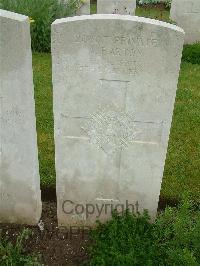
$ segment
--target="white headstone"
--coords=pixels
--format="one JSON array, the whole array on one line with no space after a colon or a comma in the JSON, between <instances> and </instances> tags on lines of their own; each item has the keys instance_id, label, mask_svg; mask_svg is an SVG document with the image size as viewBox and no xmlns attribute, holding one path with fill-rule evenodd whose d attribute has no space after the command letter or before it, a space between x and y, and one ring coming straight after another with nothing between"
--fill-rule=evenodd
<instances>
[{"instance_id":1,"label":"white headstone","mask_svg":"<svg viewBox=\"0 0 200 266\"><path fill-rule=\"evenodd\" d=\"M114 14L129 15L133 15L135 14L136 4L136 0L97 0L97 13L100 14Z\"/></svg>"},{"instance_id":2,"label":"white headstone","mask_svg":"<svg viewBox=\"0 0 200 266\"><path fill-rule=\"evenodd\" d=\"M5 222L17 223L36 224L40 218L41 212L41 198L38 159L36 128L33 81L32 74L32 62L31 47L29 17L2 10L0 10L0 78L1 82L0 87L0 223Z\"/></svg>"},{"instance_id":3,"label":"white headstone","mask_svg":"<svg viewBox=\"0 0 200 266\"><path fill-rule=\"evenodd\" d=\"M109 205L124 204L134 204L136 210L148 209L152 217L156 215L170 130L179 72L184 35L183 31L176 26L159 21L131 16L113 15L93 15L56 20L52 26L53 85L54 99L55 137L57 184L58 218L59 225L85 224L90 225L98 218L102 221L106 220L110 215ZM99 218L97 205L100 209L107 205L107 210L103 209ZM95 207L94 214L89 215L87 209L92 212Z\"/></svg>"},{"instance_id":4,"label":"white headstone","mask_svg":"<svg viewBox=\"0 0 200 266\"><path fill-rule=\"evenodd\" d=\"M76 15L90 15L90 0L84 0L80 2L82 3L81 4L80 9L79 7L76 13Z\"/></svg>"},{"instance_id":5,"label":"white headstone","mask_svg":"<svg viewBox=\"0 0 200 266\"><path fill-rule=\"evenodd\" d=\"M183 28L185 32L185 44L192 44L198 42L200 42L200 0L173 0L172 3L170 14L171 19L177 23L177 25Z\"/></svg>"}]
</instances>

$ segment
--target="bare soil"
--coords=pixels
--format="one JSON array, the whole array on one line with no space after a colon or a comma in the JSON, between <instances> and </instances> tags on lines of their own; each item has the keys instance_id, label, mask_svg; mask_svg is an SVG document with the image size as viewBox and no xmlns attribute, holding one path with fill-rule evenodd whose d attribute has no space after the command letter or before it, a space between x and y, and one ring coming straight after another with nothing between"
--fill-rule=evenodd
<instances>
[{"instance_id":1,"label":"bare soil","mask_svg":"<svg viewBox=\"0 0 200 266\"><path fill-rule=\"evenodd\" d=\"M18 235L22 232L24 228L30 228L34 234L25 242L25 249L26 253L33 253L41 255L41 260L44 265L73 266L80 265L88 260L87 248L91 243L89 239L89 231L85 230L81 228L62 229L58 229L57 224L56 197L56 193L54 188L49 188L42 191L43 211L41 219L44 224L44 230L42 230L37 226L33 226L10 224L0 224L1 233L3 237L7 237L10 242L14 243ZM168 199L160 198L158 210L159 212L163 210L166 206L176 206L178 202L174 199Z\"/></svg>"},{"instance_id":2,"label":"bare soil","mask_svg":"<svg viewBox=\"0 0 200 266\"><path fill-rule=\"evenodd\" d=\"M33 226L10 224L0 224L1 233L3 238L5 237L13 243L15 243L17 236L22 232L24 228L30 228L34 234L28 239L24 243L25 250L28 255L34 253L41 256L41 262L45 265L68 266L73 266L80 265L88 259L86 248L88 244L88 232L84 231L80 229L72 230L62 229L58 229L57 225L56 204L55 202L43 202L43 211L41 219L44 224L44 230L40 230L39 226Z\"/></svg>"}]
</instances>

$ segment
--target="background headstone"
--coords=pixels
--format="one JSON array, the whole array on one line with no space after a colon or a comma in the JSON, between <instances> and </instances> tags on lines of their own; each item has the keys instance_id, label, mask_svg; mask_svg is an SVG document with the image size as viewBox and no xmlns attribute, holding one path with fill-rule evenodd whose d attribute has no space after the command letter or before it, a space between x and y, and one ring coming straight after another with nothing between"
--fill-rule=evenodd
<instances>
[{"instance_id":1,"label":"background headstone","mask_svg":"<svg viewBox=\"0 0 200 266\"><path fill-rule=\"evenodd\" d=\"M136 0L97 0L97 13L100 14L114 14L129 15L133 15L135 14L136 4Z\"/></svg>"},{"instance_id":2,"label":"background headstone","mask_svg":"<svg viewBox=\"0 0 200 266\"><path fill-rule=\"evenodd\" d=\"M170 14L171 19L177 23L177 25L183 28L185 32L185 44L192 44L198 42L200 42L200 0L173 0L172 2Z\"/></svg>"},{"instance_id":3,"label":"background headstone","mask_svg":"<svg viewBox=\"0 0 200 266\"><path fill-rule=\"evenodd\" d=\"M80 8L77 10L76 15L90 15L90 0L83 0L83 2Z\"/></svg>"},{"instance_id":4,"label":"background headstone","mask_svg":"<svg viewBox=\"0 0 200 266\"><path fill-rule=\"evenodd\" d=\"M58 219L59 225L67 225L82 224L89 225L94 223L96 217L103 221L109 217L111 212L108 205L125 204L116 206L122 209L127 203L135 205L135 210L148 209L152 218L156 215L170 130L177 85L184 35L183 31L176 26L159 21L143 18L117 15L93 15L57 20L52 25L53 86L54 96L55 139L56 157L57 189ZM98 217L97 205L100 209L107 206ZM88 215L87 207L92 213L95 206L94 214Z\"/></svg>"},{"instance_id":5,"label":"background headstone","mask_svg":"<svg viewBox=\"0 0 200 266\"><path fill-rule=\"evenodd\" d=\"M0 223L5 222L33 224L37 223L41 214L41 198L38 159L36 128L33 81L32 74L32 62L31 47L29 17L2 10L0 10L0 106Z\"/></svg>"}]
</instances>

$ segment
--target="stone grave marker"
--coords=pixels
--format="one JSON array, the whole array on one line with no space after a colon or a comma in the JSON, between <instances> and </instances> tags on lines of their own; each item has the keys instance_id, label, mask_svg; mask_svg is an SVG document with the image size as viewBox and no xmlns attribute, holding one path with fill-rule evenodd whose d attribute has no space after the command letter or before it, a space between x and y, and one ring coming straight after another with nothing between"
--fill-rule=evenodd
<instances>
[{"instance_id":1,"label":"stone grave marker","mask_svg":"<svg viewBox=\"0 0 200 266\"><path fill-rule=\"evenodd\" d=\"M56 20L52 25L53 88L54 94L54 108L57 188L58 222L60 226L81 225L93 225L97 218L104 222L110 217L112 208L117 208L119 212L127 207L136 212L147 208L152 218L156 215L164 167L175 99L184 37L184 31L177 26L154 20L139 17L119 15L92 15Z\"/></svg>"},{"instance_id":2,"label":"stone grave marker","mask_svg":"<svg viewBox=\"0 0 200 266\"><path fill-rule=\"evenodd\" d=\"M97 13L100 14L114 14L129 15L133 15L135 14L136 4L136 0L97 0Z\"/></svg>"},{"instance_id":3,"label":"stone grave marker","mask_svg":"<svg viewBox=\"0 0 200 266\"><path fill-rule=\"evenodd\" d=\"M32 74L32 63L31 46L29 18L25 16L3 10L0 10L0 106L0 223L7 223L5 222L17 223L36 224L40 218L41 212L41 198L38 159L35 112L34 99L33 79Z\"/></svg>"},{"instance_id":4,"label":"stone grave marker","mask_svg":"<svg viewBox=\"0 0 200 266\"><path fill-rule=\"evenodd\" d=\"M177 25L184 29L185 33L185 44L192 44L198 42L200 42L200 0L173 0L172 3L170 14L171 19L177 23Z\"/></svg>"}]
</instances>

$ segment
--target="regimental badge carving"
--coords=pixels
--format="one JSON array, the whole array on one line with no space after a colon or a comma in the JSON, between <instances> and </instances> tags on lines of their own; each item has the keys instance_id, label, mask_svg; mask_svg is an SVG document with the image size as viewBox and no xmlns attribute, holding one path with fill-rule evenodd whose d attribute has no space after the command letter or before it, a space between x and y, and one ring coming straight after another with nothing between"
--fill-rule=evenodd
<instances>
[{"instance_id":1,"label":"regimental badge carving","mask_svg":"<svg viewBox=\"0 0 200 266\"><path fill-rule=\"evenodd\" d=\"M98 148L103 150L106 154L111 155L129 146L134 140L136 134L134 124L134 116L120 109L113 105L108 105L110 106L99 107L97 111L90 115L87 123L81 127L87 134L89 138L90 143L96 145Z\"/></svg>"}]
</instances>

